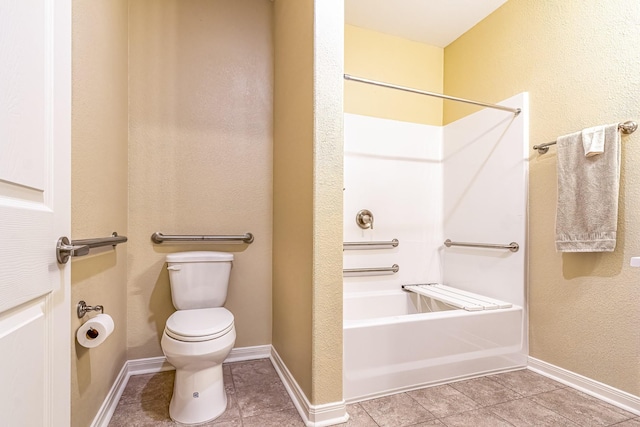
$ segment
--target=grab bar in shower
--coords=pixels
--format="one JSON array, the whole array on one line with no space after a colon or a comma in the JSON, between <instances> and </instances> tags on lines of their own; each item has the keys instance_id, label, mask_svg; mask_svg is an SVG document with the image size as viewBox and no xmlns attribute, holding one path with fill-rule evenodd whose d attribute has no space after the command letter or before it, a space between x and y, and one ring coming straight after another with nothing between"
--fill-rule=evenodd
<instances>
[{"instance_id":1,"label":"grab bar in shower","mask_svg":"<svg viewBox=\"0 0 640 427\"><path fill-rule=\"evenodd\" d=\"M243 235L165 235L160 232L156 232L152 234L151 239L154 243L159 244L166 242L202 242L217 243L240 242L249 244L254 241L254 237L252 233L246 233Z\"/></svg>"},{"instance_id":2,"label":"grab bar in shower","mask_svg":"<svg viewBox=\"0 0 640 427\"><path fill-rule=\"evenodd\" d=\"M367 268L363 268L343 269L343 274L358 273L377 273L381 272L383 273L387 272L392 273L397 273L399 270L399 266L396 264L394 264L390 267L381 267Z\"/></svg>"},{"instance_id":3,"label":"grab bar in shower","mask_svg":"<svg viewBox=\"0 0 640 427\"><path fill-rule=\"evenodd\" d=\"M508 249L512 252L516 252L519 250L519 246L516 242L512 242L508 244L492 244L478 243L458 242L454 242L447 238L444 243L445 247L457 246L472 247L485 248L504 249Z\"/></svg>"},{"instance_id":4,"label":"grab bar in shower","mask_svg":"<svg viewBox=\"0 0 640 427\"><path fill-rule=\"evenodd\" d=\"M390 246L396 248L399 244L399 239L393 239L390 241L376 241L354 242L343 242L343 250L350 249L355 249L363 247L378 246Z\"/></svg>"}]
</instances>

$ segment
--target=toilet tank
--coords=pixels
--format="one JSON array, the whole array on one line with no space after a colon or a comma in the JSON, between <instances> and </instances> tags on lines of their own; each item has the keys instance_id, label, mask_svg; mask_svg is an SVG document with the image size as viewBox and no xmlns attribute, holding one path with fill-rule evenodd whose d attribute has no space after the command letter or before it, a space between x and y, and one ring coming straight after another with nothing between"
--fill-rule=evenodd
<instances>
[{"instance_id":1,"label":"toilet tank","mask_svg":"<svg viewBox=\"0 0 640 427\"><path fill-rule=\"evenodd\" d=\"M202 251L170 253L166 257L169 276L173 306L178 310L221 307L226 301L230 272L232 266L233 254L224 252Z\"/></svg>"}]
</instances>

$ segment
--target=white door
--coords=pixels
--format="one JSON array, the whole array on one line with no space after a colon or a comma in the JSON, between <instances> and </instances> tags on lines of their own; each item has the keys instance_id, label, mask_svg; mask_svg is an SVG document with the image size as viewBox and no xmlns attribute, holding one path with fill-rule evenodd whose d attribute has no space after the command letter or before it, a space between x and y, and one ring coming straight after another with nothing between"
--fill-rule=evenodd
<instances>
[{"instance_id":1,"label":"white door","mask_svg":"<svg viewBox=\"0 0 640 427\"><path fill-rule=\"evenodd\" d=\"M70 422L70 318L71 314L69 266L57 265L55 249L58 238L70 233L70 137L71 19L70 0L0 0L0 425L13 427L68 426Z\"/></svg>"}]
</instances>

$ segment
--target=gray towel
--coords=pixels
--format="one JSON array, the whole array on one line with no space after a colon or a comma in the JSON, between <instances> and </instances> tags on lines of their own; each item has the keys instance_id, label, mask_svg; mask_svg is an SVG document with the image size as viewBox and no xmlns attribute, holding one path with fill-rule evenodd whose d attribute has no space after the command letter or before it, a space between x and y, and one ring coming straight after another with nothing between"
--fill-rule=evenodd
<instances>
[{"instance_id":1,"label":"gray towel","mask_svg":"<svg viewBox=\"0 0 640 427\"><path fill-rule=\"evenodd\" d=\"M613 252L616 245L620 167L620 135L617 123L605 126L605 138L604 153L586 158L582 142L582 131L557 138L557 158L558 196L556 222L556 250L562 252Z\"/></svg>"}]
</instances>

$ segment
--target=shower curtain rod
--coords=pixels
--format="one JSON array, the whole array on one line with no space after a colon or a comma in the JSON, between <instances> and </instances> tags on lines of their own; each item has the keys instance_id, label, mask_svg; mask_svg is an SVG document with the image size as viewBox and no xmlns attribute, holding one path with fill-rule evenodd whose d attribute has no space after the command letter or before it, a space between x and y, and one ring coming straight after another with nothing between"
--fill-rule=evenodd
<instances>
[{"instance_id":1,"label":"shower curtain rod","mask_svg":"<svg viewBox=\"0 0 640 427\"><path fill-rule=\"evenodd\" d=\"M415 89L403 86L395 85L373 80L363 78L354 76L348 74L344 74L344 79L393 89L435 97L460 102L496 109L511 112L517 115L521 112L521 108L515 108L503 106L495 104L486 103L467 99L450 96L438 93Z\"/></svg>"}]
</instances>

